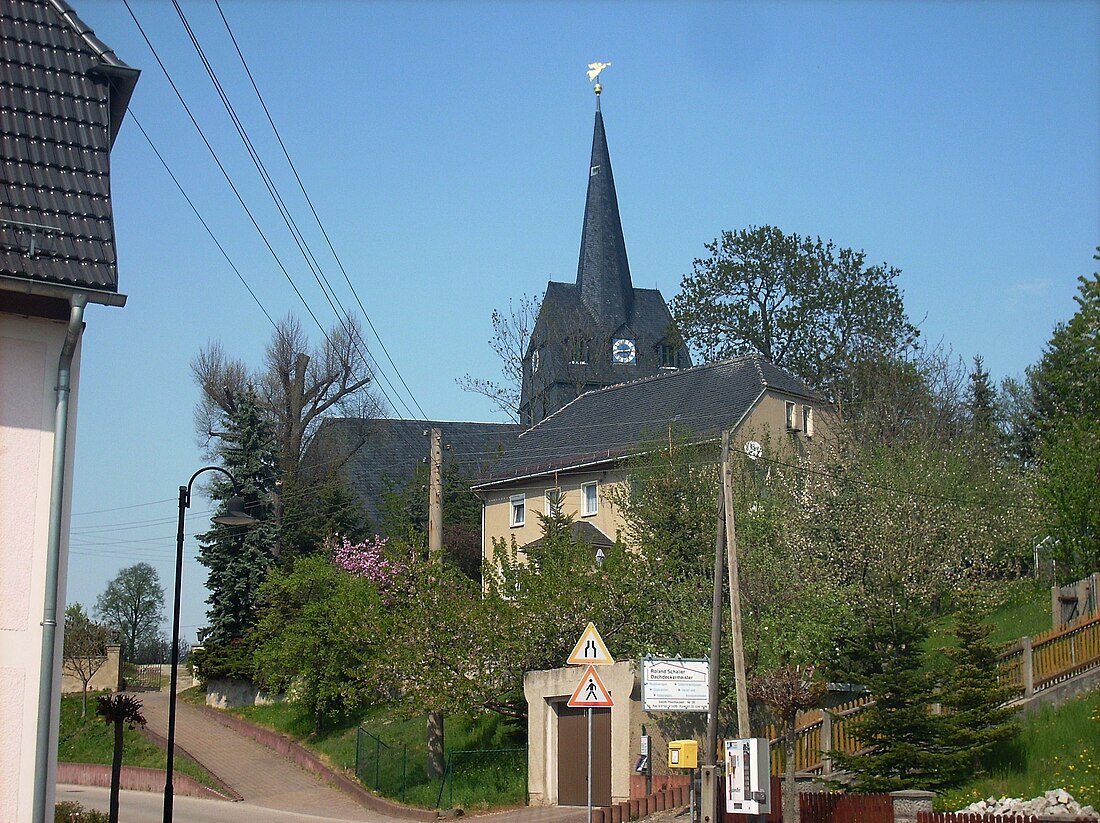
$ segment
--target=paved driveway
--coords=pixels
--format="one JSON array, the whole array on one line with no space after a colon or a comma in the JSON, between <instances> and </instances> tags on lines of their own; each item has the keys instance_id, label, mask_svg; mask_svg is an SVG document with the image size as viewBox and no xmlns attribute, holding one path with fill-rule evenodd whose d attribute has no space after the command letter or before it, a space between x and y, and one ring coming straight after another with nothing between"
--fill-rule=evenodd
<instances>
[{"instance_id":1,"label":"paved driveway","mask_svg":"<svg viewBox=\"0 0 1100 823\"><path fill-rule=\"evenodd\" d=\"M251 806L300 814L324 815L334 819L364 821L385 821L390 819L362 806L349 796L266 747L237 733L185 701L177 701L176 742L223 782L238 793ZM168 692L150 692L141 694L148 727L163 736L167 736ZM183 799L177 795L174 802L178 803Z\"/></svg>"}]
</instances>

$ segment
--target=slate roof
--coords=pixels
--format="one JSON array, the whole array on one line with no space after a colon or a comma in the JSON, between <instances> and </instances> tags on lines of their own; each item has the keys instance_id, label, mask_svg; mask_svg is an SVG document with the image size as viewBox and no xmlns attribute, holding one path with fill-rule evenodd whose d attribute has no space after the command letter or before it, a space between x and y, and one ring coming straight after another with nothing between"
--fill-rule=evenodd
<instances>
[{"instance_id":1,"label":"slate roof","mask_svg":"<svg viewBox=\"0 0 1100 823\"><path fill-rule=\"evenodd\" d=\"M519 436L518 443L485 473L474 488L487 488L510 480L578 467L623 456L647 440L663 435L670 423L679 434L704 439L719 435L721 430L738 426L767 388L787 396L824 402L812 389L758 355L748 355L688 369L674 371L584 394Z\"/></svg>"},{"instance_id":2,"label":"slate roof","mask_svg":"<svg viewBox=\"0 0 1100 823\"><path fill-rule=\"evenodd\" d=\"M0 4L0 151L3 164L0 176L0 277L54 284L117 294L117 264L110 193L109 155L139 73L121 61L62 0L3 0Z\"/></svg>"},{"instance_id":3,"label":"slate roof","mask_svg":"<svg viewBox=\"0 0 1100 823\"><path fill-rule=\"evenodd\" d=\"M588 521L574 521L571 525L571 532L574 542L582 541L590 545L594 548L611 548L614 544L614 540ZM529 549L536 548L542 545L545 537L541 537L524 545L521 549Z\"/></svg>"},{"instance_id":4,"label":"slate roof","mask_svg":"<svg viewBox=\"0 0 1100 823\"><path fill-rule=\"evenodd\" d=\"M577 283L582 300L595 317L612 321L615 327L625 321L630 313L633 291L611 164L601 111L597 107L594 129L577 277Z\"/></svg>"},{"instance_id":5,"label":"slate roof","mask_svg":"<svg viewBox=\"0 0 1100 823\"><path fill-rule=\"evenodd\" d=\"M462 476L477 477L512 444L522 428L514 424L428 421L373 418L328 418L323 421L311 444L305 459L306 471L317 471L328 465L340 465L340 475L361 498L368 518L377 525L382 492L388 482L401 486L415 476L416 469L429 455L430 443L424 432L434 427L442 428L444 446L444 467L456 462Z\"/></svg>"},{"instance_id":6,"label":"slate roof","mask_svg":"<svg viewBox=\"0 0 1100 823\"><path fill-rule=\"evenodd\" d=\"M549 282L524 360L524 376L521 392L520 419L527 423L537 422L577 396L577 385L589 390L655 374L663 367L660 345L673 342L671 314L659 290L633 288L602 114L598 108L596 112L576 284ZM635 341L637 358L631 365L611 362L612 341L618 337ZM583 368L577 368L570 355L573 338L588 340L589 354ZM679 345L675 354L675 366L680 368L692 366L688 347ZM532 356L539 351L539 369L533 369Z\"/></svg>"}]
</instances>

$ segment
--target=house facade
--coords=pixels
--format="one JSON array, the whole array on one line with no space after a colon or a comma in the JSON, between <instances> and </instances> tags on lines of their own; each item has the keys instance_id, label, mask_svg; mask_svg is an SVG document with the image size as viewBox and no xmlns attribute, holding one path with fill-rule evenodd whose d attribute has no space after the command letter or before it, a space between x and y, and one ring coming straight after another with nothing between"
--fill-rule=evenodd
<instances>
[{"instance_id":1,"label":"house facade","mask_svg":"<svg viewBox=\"0 0 1100 823\"><path fill-rule=\"evenodd\" d=\"M719 440L722 430L732 430L734 445L741 450L750 441L768 441L772 447L802 455L827 435L831 411L823 398L797 379L758 356L751 355L663 374L586 393L519 436L517 443L474 487L483 501L483 560L494 564L496 546L524 548L542 537L539 513L547 513L549 495L560 495L563 513L574 515L579 535L597 547L614 543L625 530L621 512L614 506L614 492L629 480L623 460L669 436L697 443Z\"/></svg>"},{"instance_id":2,"label":"house facade","mask_svg":"<svg viewBox=\"0 0 1100 823\"><path fill-rule=\"evenodd\" d=\"M16 0L0 4L0 140L4 173L0 174L0 740L0 820L43 821L53 817L57 737L56 705L60 688L72 462L80 369L80 349L87 303L121 307L127 298L119 293L110 192L110 152L139 74L102 43L63 0Z\"/></svg>"}]
</instances>

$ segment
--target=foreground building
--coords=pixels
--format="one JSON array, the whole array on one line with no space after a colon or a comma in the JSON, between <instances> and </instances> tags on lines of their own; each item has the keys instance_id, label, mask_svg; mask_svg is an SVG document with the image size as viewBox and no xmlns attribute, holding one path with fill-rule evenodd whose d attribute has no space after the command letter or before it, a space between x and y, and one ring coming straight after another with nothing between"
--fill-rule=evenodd
<instances>
[{"instance_id":1,"label":"foreground building","mask_svg":"<svg viewBox=\"0 0 1100 823\"><path fill-rule=\"evenodd\" d=\"M0 821L53 820L57 735L56 703L60 687L63 613L65 601L71 471L85 306L90 303L121 307L127 298L119 293L110 190L110 152L139 74L102 43L63 0L8 0L0 5L0 133L3 167L0 177L0 741Z\"/></svg>"}]
</instances>

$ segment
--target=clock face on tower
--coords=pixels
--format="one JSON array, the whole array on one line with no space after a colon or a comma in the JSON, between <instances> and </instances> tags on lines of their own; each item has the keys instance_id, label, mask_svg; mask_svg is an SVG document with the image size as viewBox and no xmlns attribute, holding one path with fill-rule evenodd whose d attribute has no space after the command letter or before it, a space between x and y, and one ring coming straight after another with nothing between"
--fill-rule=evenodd
<instances>
[{"instance_id":1,"label":"clock face on tower","mask_svg":"<svg viewBox=\"0 0 1100 823\"><path fill-rule=\"evenodd\" d=\"M634 364L636 360L636 350L635 341L628 339L614 339L612 346L612 362L616 364Z\"/></svg>"}]
</instances>

